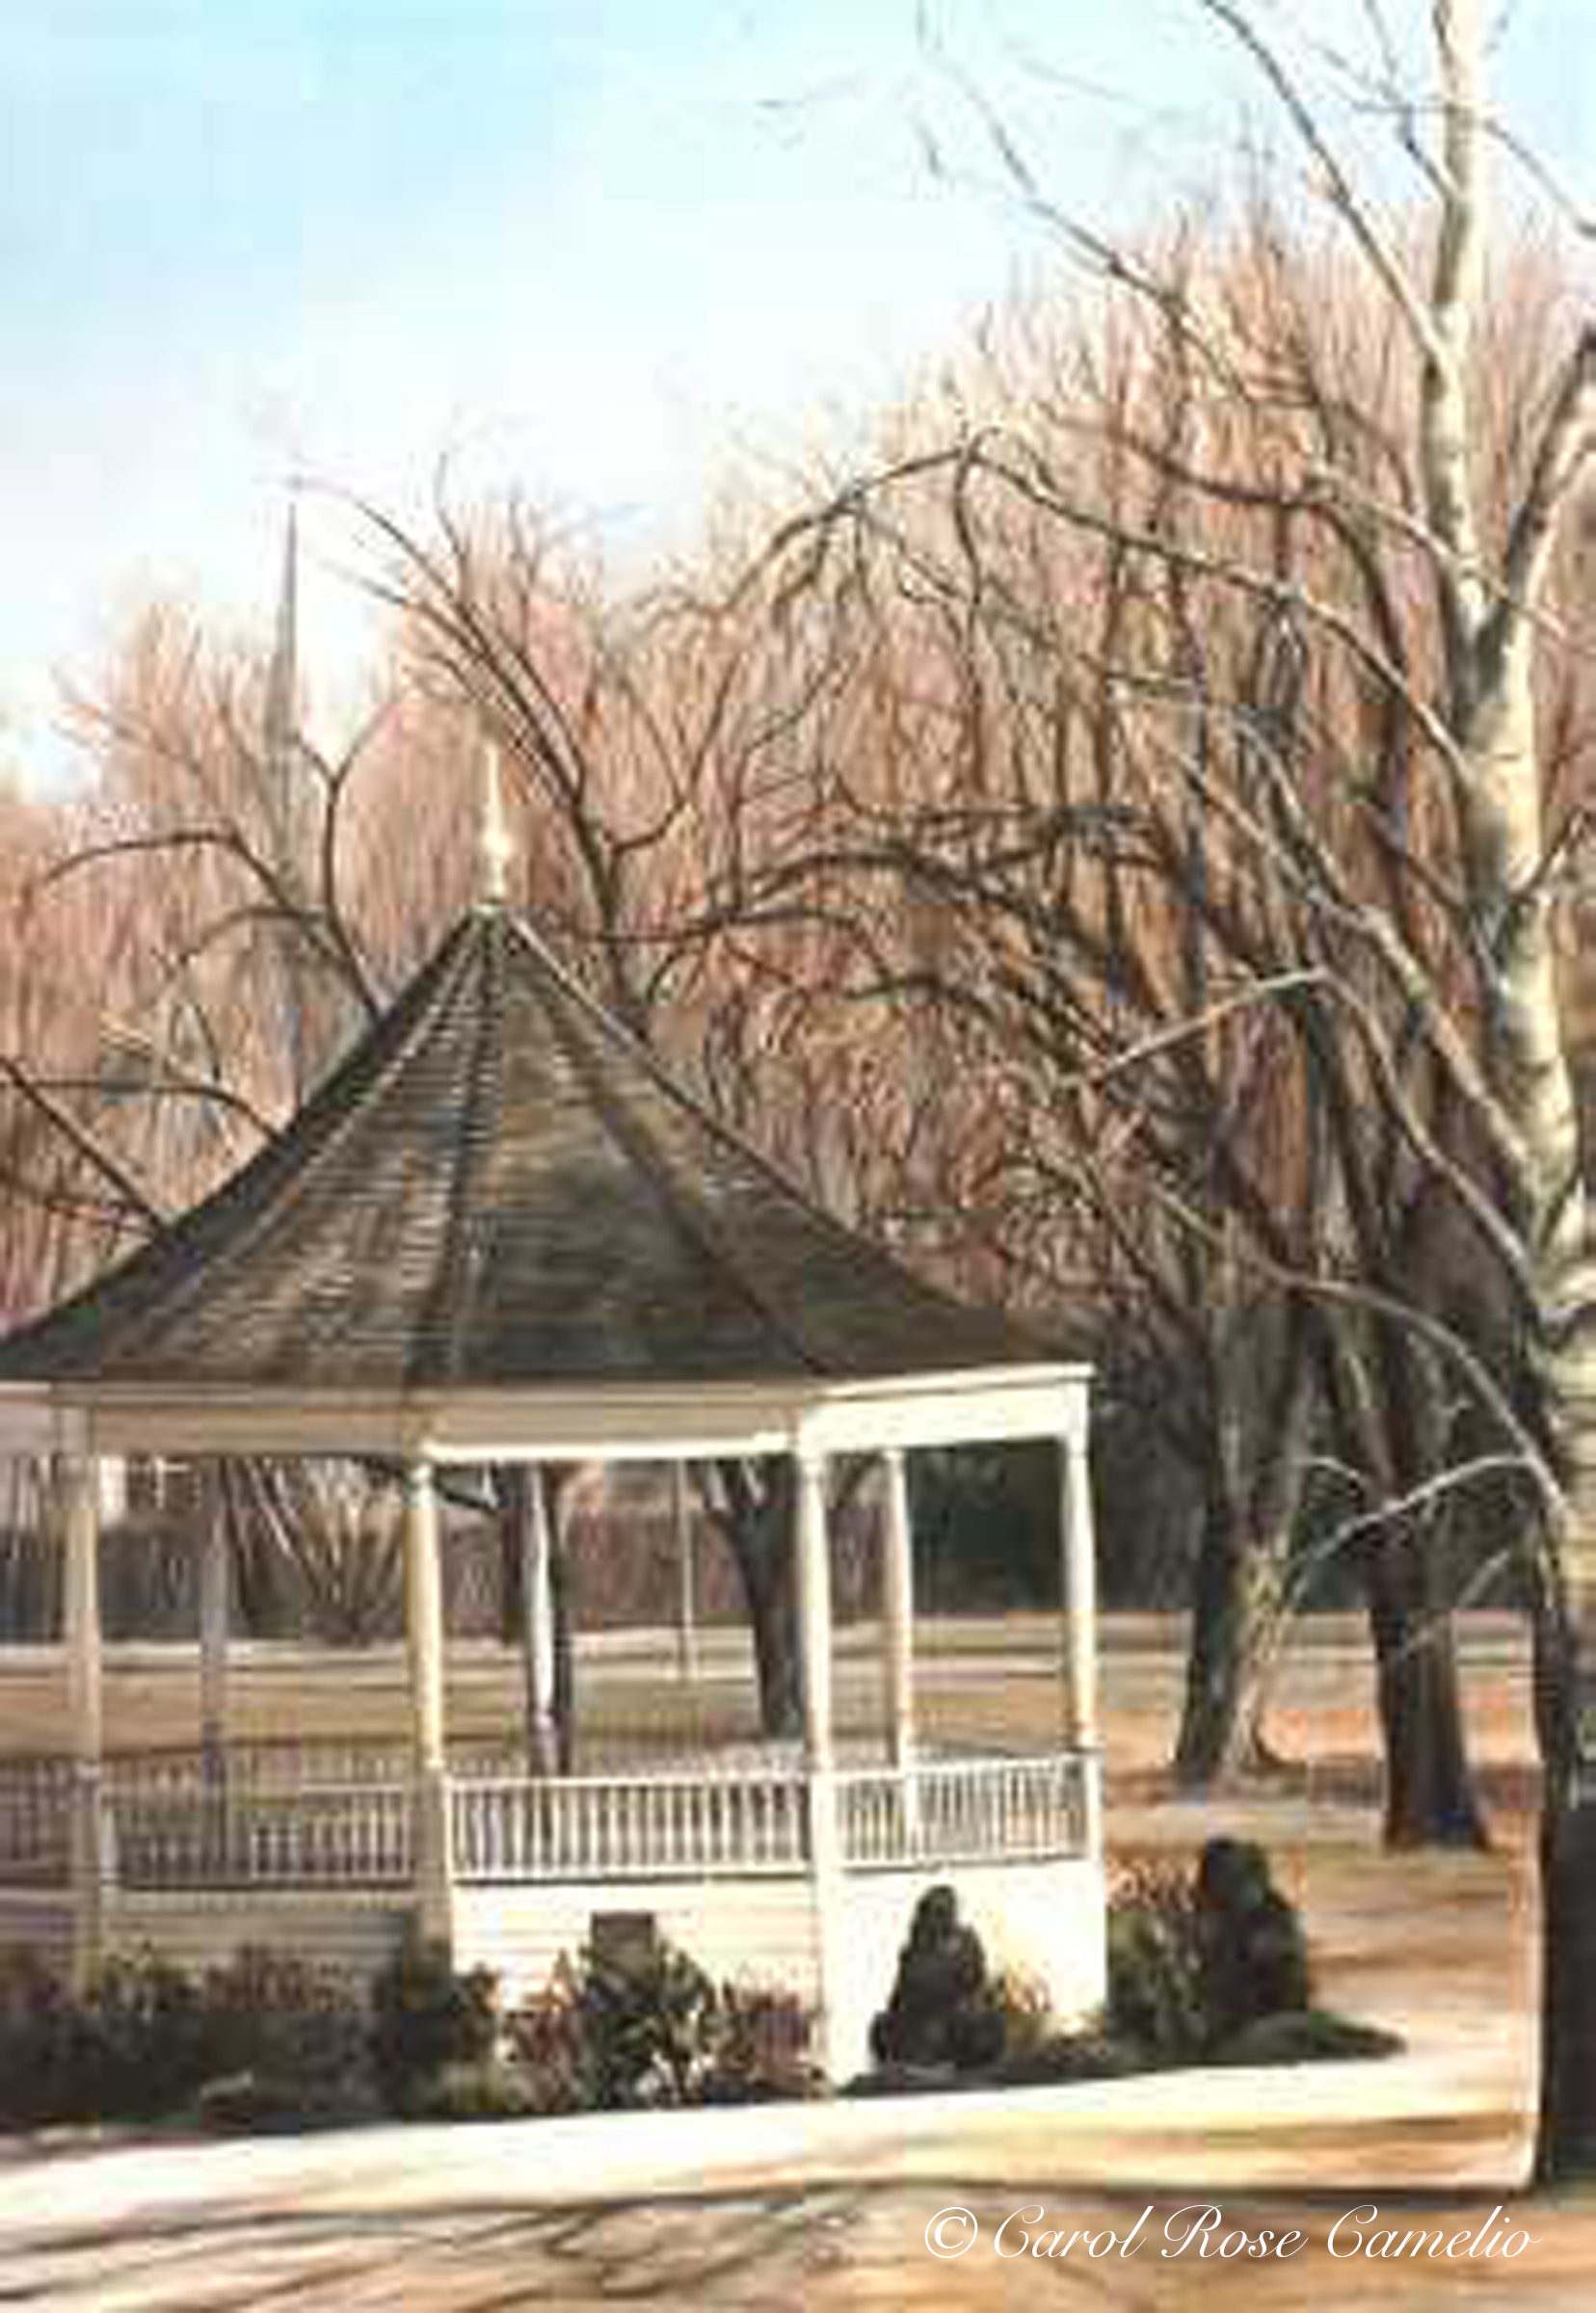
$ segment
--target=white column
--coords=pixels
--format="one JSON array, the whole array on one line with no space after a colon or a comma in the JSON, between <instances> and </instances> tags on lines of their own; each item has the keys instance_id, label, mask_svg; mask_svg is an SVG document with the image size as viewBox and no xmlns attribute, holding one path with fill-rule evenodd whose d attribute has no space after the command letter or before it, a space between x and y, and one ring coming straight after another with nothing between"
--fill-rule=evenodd
<instances>
[{"instance_id":1,"label":"white column","mask_svg":"<svg viewBox=\"0 0 1596 2313\"><path fill-rule=\"evenodd\" d=\"M416 1459L406 1466L404 1526L408 1641L413 1760L417 1773L440 1770L444 1765L444 1630L437 1501L432 1464Z\"/></svg>"},{"instance_id":2,"label":"white column","mask_svg":"<svg viewBox=\"0 0 1596 2313\"><path fill-rule=\"evenodd\" d=\"M127 1510L127 1465L124 1457L102 1455L96 1458L99 1520L102 1532L112 1531L125 1518Z\"/></svg>"},{"instance_id":3,"label":"white column","mask_svg":"<svg viewBox=\"0 0 1596 2313\"><path fill-rule=\"evenodd\" d=\"M804 1456L797 1463L796 1526L797 1572L806 1767L829 1770L833 1766L833 1683L831 1578L826 1492L826 1465L822 1457Z\"/></svg>"},{"instance_id":4,"label":"white column","mask_svg":"<svg viewBox=\"0 0 1596 2313\"><path fill-rule=\"evenodd\" d=\"M207 1474L200 1492L201 1533L199 1577L200 1706L201 1756L206 1780L219 1784L225 1775L226 1753L226 1701L230 1610L230 1556L221 1473L213 1468Z\"/></svg>"},{"instance_id":5,"label":"white column","mask_svg":"<svg viewBox=\"0 0 1596 2313\"><path fill-rule=\"evenodd\" d=\"M1088 1449L1085 1434L1060 1438L1061 1475L1062 1672L1065 1741L1072 1747L1089 1754L1084 1765L1087 1853L1101 1856L1104 1837L1101 1749L1099 1729L1095 1535Z\"/></svg>"},{"instance_id":6,"label":"white column","mask_svg":"<svg viewBox=\"0 0 1596 2313\"><path fill-rule=\"evenodd\" d=\"M678 1460L671 1465L672 1514L678 1583L678 1668L684 1684L695 1684L699 1669L699 1592L696 1529L686 1465Z\"/></svg>"},{"instance_id":7,"label":"white column","mask_svg":"<svg viewBox=\"0 0 1596 2313\"><path fill-rule=\"evenodd\" d=\"M518 1474L521 1514L519 1534L523 1657L529 1765L534 1775L546 1776L557 1770L555 1645L552 1573L552 1516L546 1472L533 1464Z\"/></svg>"},{"instance_id":8,"label":"white column","mask_svg":"<svg viewBox=\"0 0 1596 2313\"><path fill-rule=\"evenodd\" d=\"M1089 1745L1098 1741L1095 1536L1089 1465L1085 1441L1067 1436L1059 1441L1062 1463L1062 1661L1066 1739L1073 1744Z\"/></svg>"},{"instance_id":9,"label":"white column","mask_svg":"<svg viewBox=\"0 0 1596 2313\"><path fill-rule=\"evenodd\" d=\"M884 1510L882 1590L884 1666L887 1700L887 1739L889 1757L895 1768L908 1766L913 1750L913 1626L914 1620L912 1531L904 1453L891 1449L883 1454Z\"/></svg>"},{"instance_id":10,"label":"white column","mask_svg":"<svg viewBox=\"0 0 1596 2313\"><path fill-rule=\"evenodd\" d=\"M796 1519L797 1583L803 1695L810 1874L816 1929L820 2061L825 2078L838 2083L856 2067L857 2054L847 2043L842 2019L848 1962L843 1913L842 1862L834 1752L831 1575L824 1458L801 1454L797 1462Z\"/></svg>"},{"instance_id":11,"label":"white column","mask_svg":"<svg viewBox=\"0 0 1596 2313\"><path fill-rule=\"evenodd\" d=\"M99 1526L99 1474L93 1458L74 1453L61 1464L64 1561L63 1617L70 1739L74 1769L70 1850L73 1901L73 1969L80 1982L92 1974L101 1955L104 1938L106 1887L111 1866L102 1790L103 1718L101 1629L98 1562Z\"/></svg>"},{"instance_id":12,"label":"white column","mask_svg":"<svg viewBox=\"0 0 1596 2313\"><path fill-rule=\"evenodd\" d=\"M423 1458L409 1463L405 1475L405 1561L415 1810L415 1885L422 1928L425 1935L447 1942L452 1938L452 1884L445 1741L445 1637L438 1506L432 1465Z\"/></svg>"}]
</instances>

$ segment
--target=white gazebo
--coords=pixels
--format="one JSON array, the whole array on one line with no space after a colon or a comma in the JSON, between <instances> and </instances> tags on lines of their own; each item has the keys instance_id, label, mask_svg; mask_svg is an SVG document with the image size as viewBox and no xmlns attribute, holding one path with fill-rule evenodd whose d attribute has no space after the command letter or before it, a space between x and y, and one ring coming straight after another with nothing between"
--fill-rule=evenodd
<instances>
[{"instance_id":1,"label":"white gazebo","mask_svg":"<svg viewBox=\"0 0 1596 2313\"><path fill-rule=\"evenodd\" d=\"M718 1976L791 1986L816 2004L827 2076L856 2072L916 1900L946 1880L995 1954L1039 1980L1061 2015L1085 2013L1104 1997L1104 1908L1086 1369L1051 1359L1001 1318L952 1302L815 1209L710 1116L570 980L508 906L476 907L286 1128L230 1181L83 1293L0 1344L0 1449L57 1461L71 1757L0 1761L0 1939L40 1943L89 1968L106 1948L144 1941L197 1962L258 1942L374 1966L411 1920L526 1989L608 1915L644 1916ZM449 1745L437 1474L451 1465L689 1461L780 1455L793 1461L804 1710L801 1746L594 1775L488 1769ZM201 1727L188 1758L105 1751L98 1582L101 1468L130 1454L372 1457L404 1469L411 1728L408 1747L229 1744L226 1727L226 1565L220 1532L201 1536ZM1033 1438L1057 1443L1063 1629L1058 1741L1041 1755L939 1755L917 1743L912 1711L913 1585L906 1456L922 1448ZM839 1751L834 1729L828 1464L879 1455L884 1492L879 1741L863 1757ZM525 1556L535 1681L549 1677L548 1535L533 1514Z\"/></svg>"}]
</instances>

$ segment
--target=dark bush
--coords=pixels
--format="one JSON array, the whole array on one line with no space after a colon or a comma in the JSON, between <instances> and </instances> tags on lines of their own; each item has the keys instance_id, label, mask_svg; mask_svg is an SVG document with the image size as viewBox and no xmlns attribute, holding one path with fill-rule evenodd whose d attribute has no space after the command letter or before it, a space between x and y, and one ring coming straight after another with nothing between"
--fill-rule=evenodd
<instances>
[{"instance_id":1,"label":"dark bush","mask_svg":"<svg viewBox=\"0 0 1596 2313\"><path fill-rule=\"evenodd\" d=\"M110 1957L79 1999L40 1962L18 1954L0 1956L0 2117L16 2122L154 2118L181 2111L213 2081L249 2076L261 2108L288 2106L319 2115L334 2106L346 2113L359 2110L365 2017L359 2005L342 1986L298 1962L249 1953L200 1981L150 1951Z\"/></svg>"},{"instance_id":2,"label":"dark bush","mask_svg":"<svg viewBox=\"0 0 1596 2313\"><path fill-rule=\"evenodd\" d=\"M200 2101L222 2114L229 2095L203 2098L209 2084L229 2083L235 2107L252 2102L263 2114L292 2112L303 2117L356 2116L368 2109L364 2006L340 1978L294 1959L248 1950L200 1981L150 1950L109 1957L80 1998L40 1962L22 1954L0 1954L0 2118L32 2126L51 2121L155 2119Z\"/></svg>"},{"instance_id":3,"label":"dark bush","mask_svg":"<svg viewBox=\"0 0 1596 2313\"><path fill-rule=\"evenodd\" d=\"M263 1948L243 1947L227 1966L208 1972L202 1986L206 2082L249 2083L263 2114L280 2112L283 2126L293 2117L321 2122L333 2115L355 2117L370 2107L369 2018L364 2001L343 1973Z\"/></svg>"},{"instance_id":4,"label":"dark bush","mask_svg":"<svg viewBox=\"0 0 1596 2313\"><path fill-rule=\"evenodd\" d=\"M1024 2063L1057 2037L1058 2030L1052 2004L1043 1984L1024 1971L1006 1967L998 1978L997 1988L1003 2013L1004 2029L1002 2062L1005 2068L1012 2063Z\"/></svg>"},{"instance_id":5,"label":"dark bush","mask_svg":"<svg viewBox=\"0 0 1596 2313\"><path fill-rule=\"evenodd\" d=\"M1398 2034L1325 2010L1302 2007L1257 2018L1227 2038L1215 2049L1212 2060L1227 2065L1270 2064L1385 2056L1397 2052L1403 2044Z\"/></svg>"},{"instance_id":6,"label":"dark bush","mask_svg":"<svg viewBox=\"0 0 1596 2313\"><path fill-rule=\"evenodd\" d=\"M1126 2077L1154 2067L1144 2050L1130 2041L1113 2036L1101 2027L1075 2033L1055 2033L1031 2049L1005 2056L999 2076L1006 2087L1059 2085L1078 2081Z\"/></svg>"},{"instance_id":7,"label":"dark bush","mask_svg":"<svg viewBox=\"0 0 1596 2313\"><path fill-rule=\"evenodd\" d=\"M277 2076L247 2072L211 2078L201 2087L192 2105L193 2117L200 2126L220 2134L295 2133L322 2127L343 2126L372 2116L372 2105L344 2087L325 2087Z\"/></svg>"},{"instance_id":8,"label":"dark bush","mask_svg":"<svg viewBox=\"0 0 1596 2313\"><path fill-rule=\"evenodd\" d=\"M579 1966L562 1957L547 1985L506 2019L514 2068L535 2112L546 2114L600 2109L739 2103L806 2096L813 2090L816 2076L811 2059L813 2015L799 1996L786 1991L729 1984L717 1987L686 1954L662 1943L613 1954L584 1950Z\"/></svg>"},{"instance_id":9,"label":"dark bush","mask_svg":"<svg viewBox=\"0 0 1596 2313\"><path fill-rule=\"evenodd\" d=\"M501 2030L496 1981L489 1970L457 1973L445 1947L409 1936L396 1954L373 1978L371 1991L372 2020L368 2051L378 2093L389 2111L408 2115L439 2075L452 2066L478 2066L493 2057Z\"/></svg>"},{"instance_id":10,"label":"dark bush","mask_svg":"<svg viewBox=\"0 0 1596 2313\"><path fill-rule=\"evenodd\" d=\"M983 2077L1015 2087L1113 2077L1149 2069L1200 2062L1264 2063L1385 2054L1401 2044L1395 2034L1306 2007L1309 1978L1306 1939L1297 1913L1273 1886L1261 1848L1219 1838L1208 1844L1197 1871L1165 1862L1110 1865L1107 1928L1107 2000L1102 2023L1079 2033L1059 2033L1048 2021L1045 2002L1020 1982L990 1982L978 1938L959 1925L951 1890L932 1889L917 1910L889 2006L871 2026L876 2070L852 2086L858 2093L913 2092ZM980 2050L973 2064L961 2051Z\"/></svg>"},{"instance_id":11,"label":"dark bush","mask_svg":"<svg viewBox=\"0 0 1596 2313\"><path fill-rule=\"evenodd\" d=\"M1198 1874L1197 1903L1202 1928L1209 2042L1215 2047L1259 2019L1306 2008L1309 1990L1307 1944L1298 1914L1271 1883L1265 1853L1256 1844L1217 1837L1206 1846Z\"/></svg>"},{"instance_id":12,"label":"dark bush","mask_svg":"<svg viewBox=\"0 0 1596 2313\"><path fill-rule=\"evenodd\" d=\"M851 2098L869 2098L946 2092L954 2088L969 2088L993 2085L998 2076L994 2073L957 2074L949 2061L924 2065L879 2060L869 2068L847 2082L842 2093Z\"/></svg>"},{"instance_id":13,"label":"dark bush","mask_svg":"<svg viewBox=\"0 0 1596 2313\"><path fill-rule=\"evenodd\" d=\"M513 2063L537 2113L550 2114L587 2110L590 2101L586 2018L581 2000L581 1982L569 1957L560 1956L548 1983L505 2018L505 2035Z\"/></svg>"},{"instance_id":14,"label":"dark bush","mask_svg":"<svg viewBox=\"0 0 1596 2313\"><path fill-rule=\"evenodd\" d=\"M1002 2057L1005 2037L1005 2009L1001 1983L989 1976L980 1936L959 1920L953 1889L942 1884L925 1892L915 1910L887 2007L876 2016L870 2030L870 2048L877 2064L923 2069L945 2066L958 2073L994 2066Z\"/></svg>"},{"instance_id":15,"label":"dark bush","mask_svg":"<svg viewBox=\"0 0 1596 2313\"><path fill-rule=\"evenodd\" d=\"M108 1958L96 1972L77 2008L71 2105L74 2116L107 2119L146 2119L173 2113L191 2100L212 2068L208 2055L206 2020L200 1987L186 1971L147 1948Z\"/></svg>"},{"instance_id":16,"label":"dark bush","mask_svg":"<svg viewBox=\"0 0 1596 2313\"><path fill-rule=\"evenodd\" d=\"M407 2110L409 2118L457 2122L502 2120L530 2117L541 2112L534 2090L523 2074L514 2065L491 2058L474 2062L450 2064L419 2084Z\"/></svg>"},{"instance_id":17,"label":"dark bush","mask_svg":"<svg viewBox=\"0 0 1596 2313\"><path fill-rule=\"evenodd\" d=\"M728 1984L718 1988L707 2018L709 2050L701 2082L703 2100L714 2104L800 2099L815 2092L819 2077L811 2057L813 2013L796 1993Z\"/></svg>"},{"instance_id":18,"label":"dark bush","mask_svg":"<svg viewBox=\"0 0 1596 2313\"><path fill-rule=\"evenodd\" d=\"M26 2126L76 2120L151 2119L190 2109L204 2125L230 2130L283 2129L364 2118L374 2110L373 2071L380 2063L385 2100L395 2110L420 2109L427 2101L501 2112L534 2109L521 2084L500 2076L492 2064L498 2013L490 1976L456 1976L440 1953L412 1945L381 1973L374 1987L375 2021L344 1976L288 1955L248 1948L200 1981L149 1951L108 1959L80 1999L42 1962L27 1954L0 1953L0 2121Z\"/></svg>"},{"instance_id":19,"label":"dark bush","mask_svg":"<svg viewBox=\"0 0 1596 2313\"><path fill-rule=\"evenodd\" d=\"M1220 1837L1207 1843L1195 1876L1163 1865L1116 1871L1108 1923L1109 1993L1105 2022L1109 2039L1129 2044L1148 2062L1268 2063L1385 2053L1401 2044L1394 2035L1309 2007L1309 1953L1300 1916L1272 1884L1265 1855L1256 1844Z\"/></svg>"},{"instance_id":20,"label":"dark bush","mask_svg":"<svg viewBox=\"0 0 1596 2313\"><path fill-rule=\"evenodd\" d=\"M39 2126L75 2116L81 2034L76 2007L65 1982L40 1955L28 1949L0 1950L0 2122L15 2126Z\"/></svg>"},{"instance_id":21,"label":"dark bush","mask_svg":"<svg viewBox=\"0 0 1596 2313\"><path fill-rule=\"evenodd\" d=\"M1190 1912L1172 1909L1138 1908L1109 1912L1107 1923L1107 1984L1106 2028L1110 2037L1138 2051L1145 2061L1161 2064L1196 2062L1210 2043L1202 1938L1198 1923Z\"/></svg>"},{"instance_id":22,"label":"dark bush","mask_svg":"<svg viewBox=\"0 0 1596 2313\"><path fill-rule=\"evenodd\" d=\"M585 1949L578 1995L584 2064L584 2102L604 2109L697 2102L712 2053L715 1992L708 1977L685 1954L662 1940L613 1953Z\"/></svg>"}]
</instances>

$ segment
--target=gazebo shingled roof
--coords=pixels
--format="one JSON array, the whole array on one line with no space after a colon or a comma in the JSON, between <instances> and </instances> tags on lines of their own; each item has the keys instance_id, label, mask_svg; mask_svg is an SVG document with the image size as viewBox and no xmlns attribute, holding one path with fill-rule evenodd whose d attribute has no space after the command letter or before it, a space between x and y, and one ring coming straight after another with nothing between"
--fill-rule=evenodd
<instances>
[{"instance_id":1,"label":"gazebo shingled roof","mask_svg":"<svg viewBox=\"0 0 1596 2313\"><path fill-rule=\"evenodd\" d=\"M1032 1363L1050 1354L1004 1318L956 1303L816 1209L663 1073L642 1046L579 990L513 913L492 906L470 912L286 1128L217 1190L83 1292L0 1344L0 1382L381 1391L800 1378L844 1381Z\"/></svg>"},{"instance_id":2,"label":"gazebo shingled roof","mask_svg":"<svg viewBox=\"0 0 1596 2313\"><path fill-rule=\"evenodd\" d=\"M958 1305L821 1212L662 1073L646 1049L583 995L505 906L500 877L291 1122L233 1177L96 1283L0 1345L0 1452L56 1455L65 1690L72 1767L19 1811L26 1866L66 1858L64 1886L26 1881L27 1913L69 1938L75 1975L86 1982L119 1938L219 1954L218 1936L337 1955L388 1949L406 1914L464 1966L531 1969L596 1933L596 1903L657 1921L662 1934L785 1967L819 2019L819 2065L837 2083L861 2069L902 1928L892 1908L968 1862L983 1935L1021 1935L1014 1956L1069 2015L1103 2001L1102 1767L1096 1737L1087 1369L1051 1360L1004 1319ZM289 1783L228 1780L226 1520L198 1516L200 1740L191 1776L148 1782L106 1768L100 1589L102 1476L120 1454L378 1454L401 1475L411 1769L332 1782L297 1751ZM574 1461L676 1463L749 1453L787 1459L804 1730L801 1765L784 1756L560 1777L557 1768L552 1532L543 1467ZM914 1572L907 1452L928 1447L1030 1438L1058 1449L1064 1744L1044 1756L919 1760L913 1717ZM476 1777L450 1763L440 1468L486 1461L528 1469L518 1520L527 1772ZM828 1467L840 1452L879 1457L883 1759L838 1777Z\"/></svg>"}]
</instances>

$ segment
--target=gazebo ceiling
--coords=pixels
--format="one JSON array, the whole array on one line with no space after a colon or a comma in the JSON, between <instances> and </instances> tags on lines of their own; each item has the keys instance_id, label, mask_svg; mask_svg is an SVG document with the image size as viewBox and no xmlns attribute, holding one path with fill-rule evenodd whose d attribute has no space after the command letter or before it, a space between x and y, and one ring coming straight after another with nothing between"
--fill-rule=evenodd
<instances>
[{"instance_id":1,"label":"gazebo ceiling","mask_svg":"<svg viewBox=\"0 0 1596 2313\"><path fill-rule=\"evenodd\" d=\"M0 1345L0 1384L48 1384L63 1392L291 1392L298 1397L730 1383L850 1384L1037 1364L1050 1354L1003 1318L955 1303L816 1209L666 1076L639 1043L584 996L512 913L491 906L468 915L287 1127L224 1185L86 1290Z\"/></svg>"}]
</instances>

